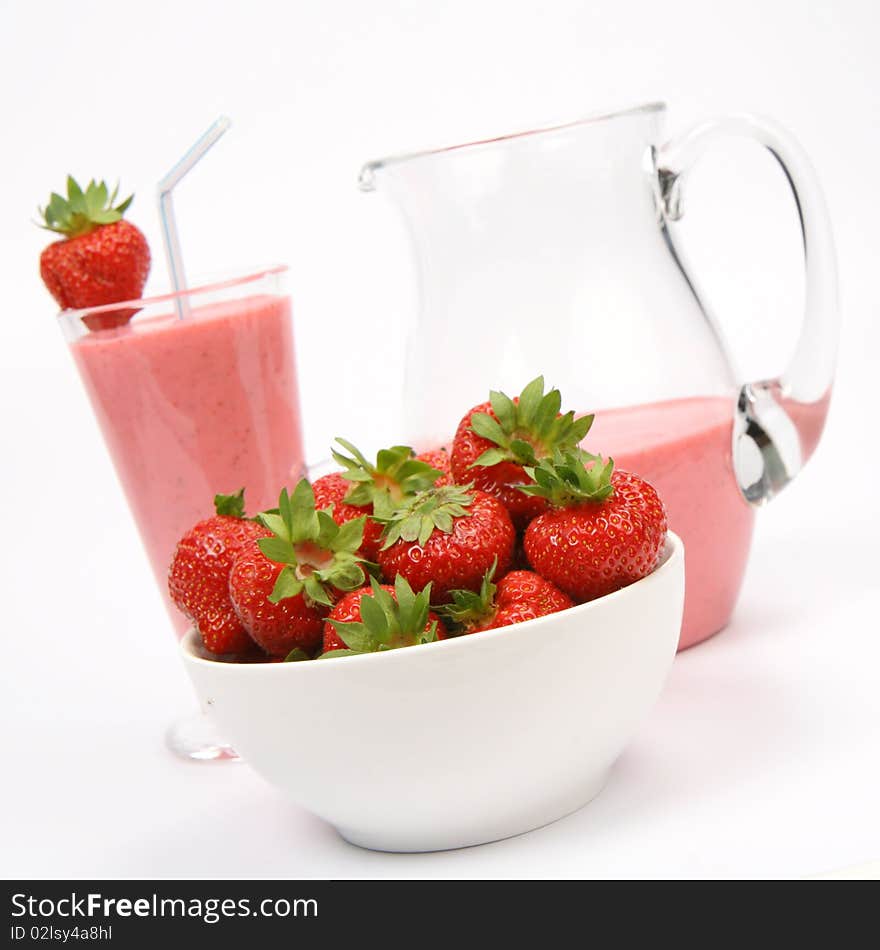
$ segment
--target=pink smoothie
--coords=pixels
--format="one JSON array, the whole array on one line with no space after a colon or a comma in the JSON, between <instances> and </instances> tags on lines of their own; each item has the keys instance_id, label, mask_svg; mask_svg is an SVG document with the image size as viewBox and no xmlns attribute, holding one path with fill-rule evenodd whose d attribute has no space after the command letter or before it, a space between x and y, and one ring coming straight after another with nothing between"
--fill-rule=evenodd
<instances>
[{"instance_id":1,"label":"pink smoothie","mask_svg":"<svg viewBox=\"0 0 880 950\"><path fill-rule=\"evenodd\" d=\"M177 540L194 522L213 514L213 495L245 487L248 512L276 505L280 488L299 476L303 466L289 298L270 295L257 295L193 308L183 322L173 314L134 321L121 329L88 334L72 344L72 350L151 562L156 579L167 600L167 572ZM179 633L188 625L176 609L167 601Z\"/></svg>"},{"instance_id":2,"label":"pink smoothie","mask_svg":"<svg viewBox=\"0 0 880 950\"><path fill-rule=\"evenodd\" d=\"M628 408L597 411L595 422L583 446L589 450L612 456L617 467L639 473L655 486L667 507L670 528L684 539L686 560L686 595L680 648L686 648L718 632L729 620L742 582L752 535L754 512L739 493L733 473L731 452L734 408L732 399L710 397L678 400Z\"/></svg>"}]
</instances>

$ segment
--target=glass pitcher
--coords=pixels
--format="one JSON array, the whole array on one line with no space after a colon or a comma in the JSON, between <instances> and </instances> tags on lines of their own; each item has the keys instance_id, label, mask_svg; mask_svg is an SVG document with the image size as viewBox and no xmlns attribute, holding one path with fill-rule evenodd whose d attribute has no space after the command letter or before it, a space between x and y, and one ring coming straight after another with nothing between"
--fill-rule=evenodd
<instances>
[{"instance_id":1,"label":"glass pitcher","mask_svg":"<svg viewBox=\"0 0 880 950\"><path fill-rule=\"evenodd\" d=\"M598 414L584 447L613 457L618 467L637 471L654 484L666 503L671 527L685 540L687 589L681 648L693 645L725 627L735 605L750 548L755 508L769 500L795 476L814 450L824 425L833 376L838 324L835 257L825 204L812 168L798 144L773 122L748 115L709 121L669 143L664 135L665 105L656 103L620 112L460 146L390 157L365 164L360 179L364 191L386 190L401 210L414 246L422 303L407 332L404 438L421 449L447 443L465 409L486 400L490 387L514 394L539 373L562 392L565 408ZM793 191L803 233L806 280L806 309L795 356L779 378L749 382L735 378L719 327L699 294L680 250L677 235L689 171L707 145L730 134L754 138L777 158Z\"/></svg>"}]
</instances>

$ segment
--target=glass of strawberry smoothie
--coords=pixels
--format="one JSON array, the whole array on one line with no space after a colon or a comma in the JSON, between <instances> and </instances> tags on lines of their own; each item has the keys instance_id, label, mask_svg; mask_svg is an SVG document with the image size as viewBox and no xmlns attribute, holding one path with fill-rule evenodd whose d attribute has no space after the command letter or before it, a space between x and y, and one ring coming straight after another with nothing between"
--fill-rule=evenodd
<instances>
[{"instance_id":1,"label":"glass of strawberry smoothie","mask_svg":"<svg viewBox=\"0 0 880 950\"><path fill-rule=\"evenodd\" d=\"M245 489L246 508L252 513L275 505L280 487L297 482L304 470L290 299L285 289L286 267L278 266L238 278L159 297L61 313L59 320L95 413L178 637L191 625L168 599L167 574L177 541L194 523L213 514L213 495ZM199 758L219 757L194 734L169 737L174 750ZM113 326L112 313L132 309L135 315L123 326Z\"/></svg>"}]
</instances>

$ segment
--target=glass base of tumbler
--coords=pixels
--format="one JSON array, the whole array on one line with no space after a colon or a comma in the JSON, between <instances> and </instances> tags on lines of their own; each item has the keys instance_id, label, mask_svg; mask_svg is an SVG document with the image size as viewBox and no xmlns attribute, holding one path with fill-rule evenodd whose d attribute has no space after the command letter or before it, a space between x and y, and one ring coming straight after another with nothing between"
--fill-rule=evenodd
<instances>
[{"instance_id":1,"label":"glass base of tumbler","mask_svg":"<svg viewBox=\"0 0 880 950\"><path fill-rule=\"evenodd\" d=\"M202 713L196 713L190 716L180 719L173 723L166 732L166 745L177 757L192 761L208 762L215 761L240 761L240 757L230 745L224 741L209 718Z\"/></svg>"}]
</instances>

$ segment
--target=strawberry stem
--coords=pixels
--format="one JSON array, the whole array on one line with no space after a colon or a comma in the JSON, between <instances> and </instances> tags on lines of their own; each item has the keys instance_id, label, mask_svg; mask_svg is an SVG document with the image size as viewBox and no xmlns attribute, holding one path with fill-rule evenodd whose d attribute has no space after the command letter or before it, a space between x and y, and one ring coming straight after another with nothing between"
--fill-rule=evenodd
<instances>
[{"instance_id":1,"label":"strawberry stem","mask_svg":"<svg viewBox=\"0 0 880 950\"><path fill-rule=\"evenodd\" d=\"M468 590L450 590L451 603L439 605L434 609L457 631L464 631L469 627L492 616L496 610L495 597L498 586L493 582L497 566L497 556L482 580L479 593Z\"/></svg>"},{"instance_id":2,"label":"strawberry stem","mask_svg":"<svg viewBox=\"0 0 880 950\"><path fill-rule=\"evenodd\" d=\"M356 553L361 544L366 520L363 516L339 525L333 519L329 510L316 510L313 489L306 479L301 479L290 496L286 488L282 490L277 511L262 512L256 517L274 536L260 539L256 542L266 558L283 565L269 599L273 603L303 593L309 601L329 606L333 603L331 596L334 589L348 591L361 586L366 578L360 558Z\"/></svg>"},{"instance_id":3,"label":"strawberry stem","mask_svg":"<svg viewBox=\"0 0 880 950\"><path fill-rule=\"evenodd\" d=\"M377 513L388 513L405 499L432 486L443 473L415 457L413 449L408 446L395 446L378 451L375 464L371 463L353 444L338 436L335 441L350 454L347 455L333 447L332 456L343 468L342 476L352 484L344 499L346 503L357 506L373 505Z\"/></svg>"},{"instance_id":4,"label":"strawberry stem","mask_svg":"<svg viewBox=\"0 0 880 950\"><path fill-rule=\"evenodd\" d=\"M471 466L490 467L506 460L521 465L535 465L540 458L549 456L557 449L572 448L582 441L591 427L593 415L586 415L576 419L572 410L561 415L561 395L556 388L544 394L544 377L540 376L528 383L516 401L501 392L490 391L490 402L494 416L480 412L474 413L470 420L471 430L494 445L482 453Z\"/></svg>"},{"instance_id":5,"label":"strawberry stem","mask_svg":"<svg viewBox=\"0 0 880 950\"><path fill-rule=\"evenodd\" d=\"M89 233L102 225L114 223L121 219L133 200L133 194L114 207L118 189L118 183L111 194L105 181L98 183L92 178L84 191L72 176L67 177L67 198L63 197L56 192L52 193L46 207L38 210L45 223L38 226L71 239Z\"/></svg>"},{"instance_id":6,"label":"strawberry stem","mask_svg":"<svg viewBox=\"0 0 880 950\"><path fill-rule=\"evenodd\" d=\"M564 508L587 502L601 503L613 494L611 478L615 462L610 458L604 463L601 456L588 453L580 449L571 449L564 451L556 451L550 459L542 459L536 466L526 466L525 470L535 484L517 486L518 490L529 495L547 498L555 507Z\"/></svg>"},{"instance_id":7,"label":"strawberry stem","mask_svg":"<svg viewBox=\"0 0 880 950\"><path fill-rule=\"evenodd\" d=\"M371 579L371 595L364 595L359 602L361 621L347 622L334 620L330 622L351 653L376 652L435 641L437 637L437 620L429 623L430 583L417 595L403 576L399 574L395 580L393 596L379 585L375 579Z\"/></svg>"},{"instance_id":8,"label":"strawberry stem","mask_svg":"<svg viewBox=\"0 0 880 950\"><path fill-rule=\"evenodd\" d=\"M475 497L469 490L470 486L446 485L425 490L405 500L391 511L374 513L374 519L383 524L384 550L400 539L406 542L416 542L423 547L435 529L451 534L455 519L471 515L468 509Z\"/></svg>"}]
</instances>

